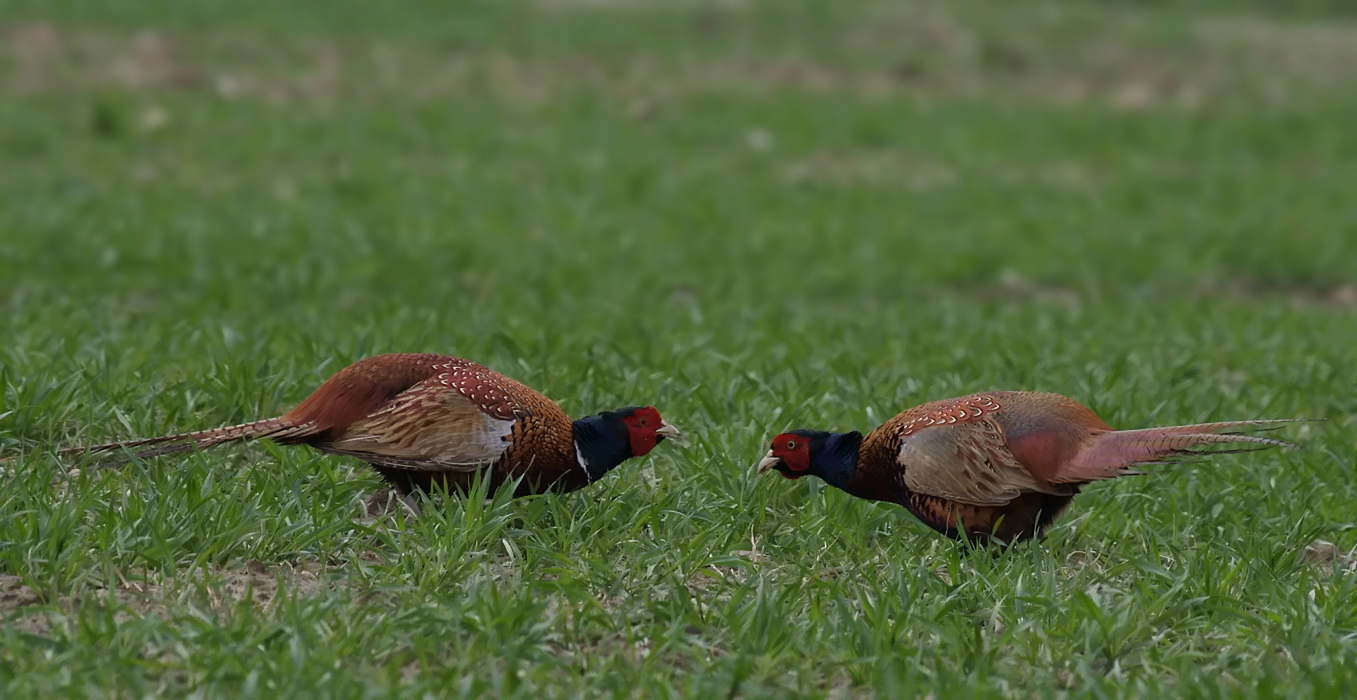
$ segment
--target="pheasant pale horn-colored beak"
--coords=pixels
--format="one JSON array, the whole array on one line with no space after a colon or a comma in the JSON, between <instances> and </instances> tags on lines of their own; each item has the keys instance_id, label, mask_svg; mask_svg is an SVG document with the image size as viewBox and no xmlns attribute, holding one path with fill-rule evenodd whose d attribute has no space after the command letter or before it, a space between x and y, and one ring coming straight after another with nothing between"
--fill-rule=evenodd
<instances>
[{"instance_id":1,"label":"pheasant pale horn-colored beak","mask_svg":"<svg viewBox=\"0 0 1357 700\"><path fill-rule=\"evenodd\" d=\"M667 423L662 421L661 425L656 431L656 435L671 439L677 440L683 437L681 432L675 427Z\"/></svg>"},{"instance_id":2,"label":"pheasant pale horn-colored beak","mask_svg":"<svg viewBox=\"0 0 1357 700\"><path fill-rule=\"evenodd\" d=\"M781 458L775 457L771 449L759 463L757 469L758 473L762 474L781 462Z\"/></svg>"}]
</instances>

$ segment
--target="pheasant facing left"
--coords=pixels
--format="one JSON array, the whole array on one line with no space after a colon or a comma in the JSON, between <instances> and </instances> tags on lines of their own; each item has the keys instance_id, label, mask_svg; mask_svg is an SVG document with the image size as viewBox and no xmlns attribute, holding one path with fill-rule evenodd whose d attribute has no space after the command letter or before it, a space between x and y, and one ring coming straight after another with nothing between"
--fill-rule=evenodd
<instances>
[{"instance_id":1,"label":"pheasant facing left","mask_svg":"<svg viewBox=\"0 0 1357 700\"><path fill-rule=\"evenodd\" d=\"M62 454L103 453L106 462L121 463L131 457L146 458L264 437L282 444L306 444L326 453L356 457L368 463L413 505L410 496L440 483L450 490L466 491L477 474L486 471L490 489L521 476L514 496L578 490L598 479L627 459L648 454L662 439L679 437L679 431L663 421L655 407L629 407L574 420L543 394L470 360L434 354L386 354L360 360L333 375L296 407L283 416L209 430L64 450Z\"/></svg>"},{"instance_id":2,"label":"pheasant facing left","mask_svg":"<svg viewBox=\"0 0 1357 700\"><path fill-rule=\"evenodd\" d=\"M997 391L932 402L904 411L865 436L858 432L836 433L801 429L776 436L758 471L773 469L791 479L813 474L856 497L898 503L941 534L970 541L1011 543L1039 535L1088 483L1135 473L1133 466L1169 463L1179 458L1291 445L1283 441L1241 433L1274 428L1290 420L1247 420L1131 430L1113 430L1088 408L1067 397L1048 393Z\"/></svg>"}]
</instances>

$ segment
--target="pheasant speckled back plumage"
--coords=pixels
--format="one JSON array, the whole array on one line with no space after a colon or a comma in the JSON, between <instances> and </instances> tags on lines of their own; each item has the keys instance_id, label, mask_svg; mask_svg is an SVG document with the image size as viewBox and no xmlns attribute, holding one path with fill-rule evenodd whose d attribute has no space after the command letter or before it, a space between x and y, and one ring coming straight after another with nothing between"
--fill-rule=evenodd
<instances>
[{"instance_id":1,"label":"pheasant speckled back plumage","mask_svg":"<svg viewBox=\"0 0 1357 700\"><path fill-rule=\"evenodd\" d=\"M1066 508L1079 490L1076 485L1051 483L1057 464L1068 458L1074 445L1095 431L1112 429L1086 407L1066 397L1052 393L990 392L923 404L903 412L867 435L862 450L874 458L861 461L867 469L890 469L883 477L898 481L909 492L907 508L929 526L949 536L957 537L957 522L965 522L968 536L992 533L1001 540L1014 539L1024 530L1044 528ZM950 425L966 438L955 441L957 451L969 451L957 460L958 469L931 472L921 481L918 472L892 467L901 452L917 452L915 459L927 459L926 448L903 449L909 440L928 428ZM1044 441L1042 445L1025 444L1030 438ZM1058 433L1037 438L1045 430Z\"/></svg>"},{"instance_id":2,"label":"pheasant speckled back plumage","mask_svg":"<svg viewBox=\"0 0 1357 700\"><path fill-rule=\"evenodd\" d=\"M491 489L512 478L524 477L518 495L551 489L574 490L591 481L576 459L572 438L572 420L554 402L535 390L470 360L431 354L395 355L395 363L374 369L375 358L359 361L328 380L283 420L295 425L312 425L317 432L302 441L326 452L354 456L369 462L382 476L402 491L429 490L437 480L458 491L468 489L482 465L490 464Z\"/></svg>"},{"instance_id":3,"label":"pheasant speckled back plumage","mask_svg":"<svg viewBox=\"0 0 1357 700\"><path fill-rule=\"evenodd\" d=\"M1266 429L1281 421L1239 421L1123 431L1114 430L1085 406L1067 397L1050 393L997 391L932 402L904 411L866 435L803 430L779 435L759 468L774 468L790 478L813 474L858 497L899 503L935 530L949 536L977 540L994 538L1007 543L1040 534L1069 504L1085 483L1132 473L1131 466L1156 464L1197 453L1189 448L1221 444L1248 445L1253 448L1289 445L1281 441L1222 430Z\"/></svg>"}]
</instances>

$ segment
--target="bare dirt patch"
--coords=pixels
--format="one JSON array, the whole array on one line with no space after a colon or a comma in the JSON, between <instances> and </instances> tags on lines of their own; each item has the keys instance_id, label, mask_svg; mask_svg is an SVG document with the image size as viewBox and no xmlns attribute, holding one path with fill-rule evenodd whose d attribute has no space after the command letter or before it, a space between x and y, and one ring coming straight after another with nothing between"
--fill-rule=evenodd
<instances>
[{"instance_id":1,"label":"bare dirt patch","mask_svg":"<svg viewBox=\"0 0 1357 700\"><path fill-rule=\"evenodd\" d=\"M1322 539L1317 539L1305 547L1301 554L1301 562L1306 565L1313 566L1328 574L1338 571L1351 573L1357 570L1357 550L1344 551L1333 543Z\"/></svg>"},{"instance_id":2,"label":"bare dirt patch","mask_svg":"<svg viewBox=\"0 0 1357 700\"><path fill-rule=\"evenodd\" d=\"M1234 56L1240 64L1239 68L1248 71L1270 92L1286 91L1283 82L1294 76L1304 76L1310 83L1325 86L1350 84L1357 64L1357 27L1348 24L1282 23L1266 21L1260 18L1239 17L1204 20L1194 25L1194 36L1209 53Z\"/></svg>"},{"instance_id":3,"label":"bare dirt patch","mask_svg":"<svg viewBox=\"0 0 1357 700\"><path fill-rule=\"evenodd\" d=\"M186 36L149 30L128 33L89 29L71 29L39 21L0 27L0 90L21 95L33 95L114 92L150 93L163 92L201 92L229 99L250 97L277 102L336 99L341 96L341 53L349 49L341 41L275 41L260 37L241 35Z\"/></svg>"},{"instance_id":4,"label":"bare dirt patch","mask_svg":"<svg viewBox=\"0 0 1357 700\"><path fill-rule=\"evenodd\" d=\"M629 10L652 11L658 6L703 9L742 9L750 5L749 0L537 0L533 5L541 10L552 11L591 10Z\"/></svg>"},{"instance_id":5,"label":"bare dirt patch","mask_svg":"<svg viewBox=\"0 0 1357 700\"><path fill-rule=\"evenodd\" d=\"M88 604L119 608L119 618L129 619L153 614L170 618L176 605L188 598L196 599L211 613L222 613L243 601L249 601L261 608L267 608L283 593L297 598L318 595L329 584L324 566L317 562L295 564L287 563L271 566L259 561L249 561L238 567L185 571L170 579L158 579L146 572L122 577L116 585L92 589L81 594L64 596L54 601L45 601L44 596L15 575L0 575L0 619L30 634L47 635Z\"/></svg>"},{"instance_id":6,"label":"bare dirt patch","mask_svg":"<svg viewBox=\"0 0 1357 700\"><path fill-rule=\"evenodd\" d=\"M1357 305L1357 285L1343 284L1329 286L1271 283L1245 277L1221 281L1203 281L1193 288L1193 294L1199 298L1208 299L1227 299L1239 301L1248 301L1277 298L1286 299L1294 308L1327 308L1346 309Z\"/></svg>"},{"instance_id":7,"label":"bare dirt patch","mask_svg":"<svg viewBox=\"0 0 1357 700\"><path fill-rule=\"evenodd\" d=\"M1072 30L1066 20L1029 20L1013 31L979 25L942 6L905 3L909 10L863 17L823 39L830 50L795 43L768 49L719 45L701 54L664 55L637 48L624 55L597 55L585 47L549 55L522 55L489 45L444 50L433 45L377 39L283 38L211 31L190 36L150 30L131 32L69 28L39 21L0 27L0 92L24 95L122 91L138 93L201 92L227 99L255 99L273 103L443 99L456 96L487 97L531 104L584 90L644 106L637 112L650 116L671 101L708 92L766 93L783 90L871 97L896 95L1073 103L1092 102L1130 111L1162 106L1201 107L1236 97L1279 103L1310 95L1336 94L1357 86L1357 26L1284 24L1249 18L1217 18L1192 21L1182 33L1165 39L1133 15ZM622 18L633 4L608 2Z\"/></svg>"},{"instance_id":8,"label":"bare dirt patch","mask_svg":"<svg viewBox=\"0 0 1357 700\"><path fill-rule=\"evenodd\" d=\"M960 181L961 175L956 169L945 164L887 150L866 153L857 153L841 151L822 151L790 164L783 173L784 180L790 185L825 185L839 187L904 187L911 191L924 193L954 186Z\"/></svg>"}]
</instances>

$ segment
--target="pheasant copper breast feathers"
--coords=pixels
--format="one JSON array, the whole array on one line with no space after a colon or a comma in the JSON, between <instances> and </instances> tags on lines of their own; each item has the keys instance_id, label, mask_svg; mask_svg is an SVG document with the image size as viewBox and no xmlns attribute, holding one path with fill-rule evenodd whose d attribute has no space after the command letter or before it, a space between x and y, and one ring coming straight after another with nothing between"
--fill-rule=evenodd
<instances>
[{"instance_id":1,"label":"pheasant copper breast feathers","mask_svg":"<svg viewBox=\"0 0 1357 700\"><path fill-rule=\"evenodd\" d=\"M466 490L480 473L486 475L492 489L518 479L515 495L576 490L596 480L627 459L642 456L663 439L680 435L650 406L623 408L572 421L553 401L529 387L470 360L434 354L390 354L366 358L340 370L284 416L228 427L65 450L63 454L90 453L108 463L165 455L242 440L268 438L283 444L305 444L327 453L350 456L364 460L404 495L431 490L436 483L455 490Z\"/></svg>"},{"instance_id":2,"label":"pheasant copper breast feathers","mask_svg":"<svg viewBox=\"0 0 1357 700\"><path fill-rule=\"evenodd\" d=\"M855 496L901 504L934 529L949 536L979 541L1011 542L1041 534L1087 482L1134 473L1133 467L1166 463L1188 456L1292 445L1283 441L1242 433L1272 428L1289 420L1249 420L1121 431L1114 430L1089 409L1070 398L1055 394L1027 392L992 392L927 403L903 412L868 434L799 430L777 435L758 469L774 469L792 479L812 474ZM1194 450L1219 445L1236 448L1223 450Z\"/></svg>"}]
</instances>

